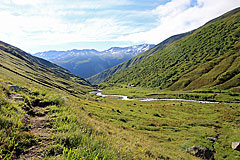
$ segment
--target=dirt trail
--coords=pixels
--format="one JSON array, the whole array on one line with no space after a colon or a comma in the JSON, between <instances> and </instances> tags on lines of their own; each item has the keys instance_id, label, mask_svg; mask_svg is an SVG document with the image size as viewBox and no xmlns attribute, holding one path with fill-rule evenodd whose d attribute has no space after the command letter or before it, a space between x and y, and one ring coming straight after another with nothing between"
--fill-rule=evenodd
<instances>
[{"instance_id":1,"label":"dirt trail","mask_svg":"<svg viewBox=\"0 0 240 160\"><path fill-rule=\"evenodd\" d=\"M24 152L20 155L20 159L26 160L37 159L43 158L43 154L40 152L44 151L45 147L50 144L52 140L51 139L49 132L52 126L48 125L48 116L47 112L42 113L43 111L43 109L41 109L37 111L42 114L36 114L36 116L30 118L30 121L31 127L29 131L32 135L33 134L37 141L36 143L32 144L32 146L24 150Z\"/></svg>"}]
</instances>

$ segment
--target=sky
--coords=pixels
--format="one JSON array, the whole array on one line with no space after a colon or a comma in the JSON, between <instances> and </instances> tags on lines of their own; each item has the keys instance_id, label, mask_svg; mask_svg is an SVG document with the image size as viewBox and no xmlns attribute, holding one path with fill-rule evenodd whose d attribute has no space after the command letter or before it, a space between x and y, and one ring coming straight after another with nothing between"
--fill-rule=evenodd
<instances>
[{"instance_id":1,"label":"sky","mask_svg":"<svg viewBox=\"0 0 240 160\"><path fill-rule=\"evenodd\" d=\"M0 40L20 48L29 53L33 53L51 50L89 49L105 50L111 47L119 47L128 46L146 43L153 44L157 44L169 37L173 35L186 32L197 28L204 24L208 21L221 15L235 8L240 7L240 0L0 0L0 17L1 21L0 28Z\"/></svg>"}]
</instances>

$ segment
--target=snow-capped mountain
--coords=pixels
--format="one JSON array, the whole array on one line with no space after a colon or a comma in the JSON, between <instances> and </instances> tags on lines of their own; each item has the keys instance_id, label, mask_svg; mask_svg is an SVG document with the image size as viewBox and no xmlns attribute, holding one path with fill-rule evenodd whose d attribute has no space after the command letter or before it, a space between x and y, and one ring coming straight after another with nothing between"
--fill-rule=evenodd
<instances>
[{"instance_id":1,"label":"snow-capped mountain","mask_svg":"<svg viewBox=\"0 0 240 160\"><path fill-rule=\"evenodd\" d=\"M64 60L66 58L80 56L94 55L100 52L94 49L85 49L81 50L73 49L74 50L60 51L52 50L48 51L35 53L34 56L35 56L51 61L55 62L54 61Z\"/></svg>"},{"instance_id":2,"label":"snow-capped mountain","mask_svg":"<svg viewBox=\"0 0 240 160\"><path fill-rule=\"evenodd\" d=\"M53 50L42 52L35 53L34 56L35 56L48 60L61 66L67 69L73 73L80 76L84 78L87 78L92 76L108 68L112 67L125 61L145 51L150 49L156 45L146 44L141 44L143 45L138 45L126 47L113 47L107 50L102 51L98 51L94 49L88 49L78 50L76 49L64 51L57 51Z\"/></svg>"},{"instance_id":3,"label":"snow-capped mountain","mask_svg":"<svg viewBox=\"0 0 240 160\"><path fill-rule=\"evenodd\" d=\"M111 56L112 55L119 55L117 56L130 55L135 56L153 47L155 45L145 44L141 44L143 45L138 45L127 47L113 47L109 49L102 52L100 53L103 55Z\"/></svg>"}]
</instances>

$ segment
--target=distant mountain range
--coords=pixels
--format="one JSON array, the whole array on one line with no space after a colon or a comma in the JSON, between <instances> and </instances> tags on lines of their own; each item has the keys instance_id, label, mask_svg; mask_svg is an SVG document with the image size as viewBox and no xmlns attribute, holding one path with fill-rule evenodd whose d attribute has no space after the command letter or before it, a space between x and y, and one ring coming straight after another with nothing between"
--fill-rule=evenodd
<instances>
[{"instance_id":1,"label":"distant mountain range","mask_svg":"<svg viewBox=\"0 0 240 160\"><path fill-rule=\"evenodd\" d=\"M141 53L154 47L156 45L148 44L141 44L143 45L138 45L127 47L113 47L107 50L102 51L98 51L94 49L88 49L78 50L76 49L64 51L57 51L53 50L49 51L35 53L34 56L36 56L50 61L63 67L67 69L73 73L84 78L87 78L92 76L104 70L112 67L140 54Z\"/></svg>"}]
</instances>

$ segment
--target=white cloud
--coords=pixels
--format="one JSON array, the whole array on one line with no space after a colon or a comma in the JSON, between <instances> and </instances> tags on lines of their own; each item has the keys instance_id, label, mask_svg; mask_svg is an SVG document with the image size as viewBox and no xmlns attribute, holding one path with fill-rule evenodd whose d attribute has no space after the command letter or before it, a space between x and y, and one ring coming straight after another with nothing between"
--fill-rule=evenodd
<instances>
[{"instance_id":1,"label":"white cloud","mask_svg":"<svg viewBox=\"0 0 240 160\"><path fill-rule=\"evenodd\" d=\"M0 17L1 21L0 30L0 40L17 46L24 50L36 52L35 48L41 48L38 46L57 45L75 42L117 41L132 42L137 43L141 42L148 43L158 43L172 35L188 31L196 28L213 18L240 5L240 0L220 0L216 2L216 0L198 0L195 6L191 6L191 0L172 0L164 5L160 5L152 10L144 10L130 9L126 10L123 8L134 4L132 0L82 0L80 1L72 0L0 0ZM139 1L134 2L139 4Z\"/></svg>"},{"instance_id":2,"label":"white cloud","mask_svg":"<svg viewBox=\"0 0 240 160\"><path fill-rule=\"evenodd\" d=\"M115 34L129 34L129 28L120 23L110 15L109 17L90 16L85 9L93 9L130 4L129 0L118 1L120 0L100 0L90 1L84 0L80 1L70 0L68 1L58 0L4 0L0 2L0 6L6 9L0 11L0 18L2 22L0 26L1 33L0 34L0 40L4 41L17 46L27 51L35 47L39 46L86 41L98 41L103 40L107 41L112 39Z\"/></svg>"},{"instance_id":3,"label":"white cloud","mask_svg":"<svg viewBox=\"0 0 240 160\"><path fill-rule=\"evenodd\" d=\"M9 32L0 32L0 39L9 43L17 46L21 46L22 49L26 50L30 48L47 45L54 45L73 42L109 41L116 37L113 36L123 34L129 34L129 30L133 31L116 20L112 18L90 18L85 20L81 23L72 23L64 21L55 17L47 16L38 16L34 15L30 16L15 16L5 11L0 11L0 19L4 22L0 26L0 30Z\"/></svg>"},{"instance_id":4,"label":"white cloud","mask_svg":"<svg viewBox=\"0 0 240 160\"><path fill-rule=\"evenodd\" d=\"M132 4L133 3L129 0L76 0L78 1L74 0L1 0L5 3L17 5L20 5L37 6L42 4L47 5L54 5L61 6L73 9L75 8L80 9L78 8L85 9L93 9L102 8L106 8L114 6L119 6Z\"/></svg>"},{"instance_id":5,"label":"white cloud","mask_svg":"<svg viewBox=\"0 0 240 160\"><path fill-rule=\"evenodd\" d=\"M9 2L17 5L36 5L41 4L46 2L48 0L8 0Z\"/></svg>"},{"instance_id":6,"label":"white cloud","mask_svg":"<svg viewBox=\"0 0 240 160\"><path fill-rule=\"evenodd\" d=\"M166 16L172 15L176 15L176 14L181 12L188 8L189 8L189 6L191 2L191 0L173 0L175 1L171 1L164 5L161 5L156 8L153 12L154 13L160 16L160 18Z\"/></svg>"},{"instance_id":7,"label":"white cloud","mask_svg":"<svg viewBox=\"0 0 240 160\"><path fill-rule=\"evenodd\" d=\"M157 27L149 31L132 34L118 38L117 40L124 41L131 41L137 43L141 42L152 43L159 43L165 39L173 35L186 32L197 28L205 23L210 20L230 10L240 6L240 0L197 0L197 5L191 6L191 0L173 0L163 5L159 5L156 9L152 11L152 14L155 14L158 19L158 23L159 23Z\"/></svg>"}]
</instances>

